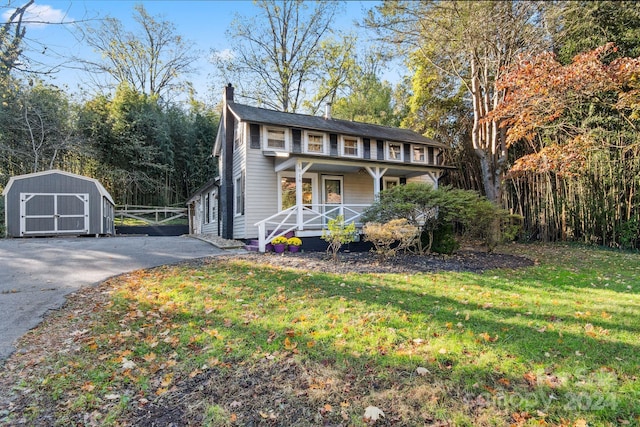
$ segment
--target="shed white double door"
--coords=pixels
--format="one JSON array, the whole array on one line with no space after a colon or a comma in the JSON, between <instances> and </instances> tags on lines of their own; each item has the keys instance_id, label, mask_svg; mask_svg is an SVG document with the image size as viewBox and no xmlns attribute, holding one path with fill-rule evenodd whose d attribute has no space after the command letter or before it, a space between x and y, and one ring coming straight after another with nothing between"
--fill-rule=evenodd
<instances>
[{"instance_id":1,"label":"shed white double door","mask_svg":"<svg viewBox=\"0 0 640 427\"><path fill-rule=\"evenodd\" d=\"M76 233L89 233L89 193L20 193L20 235Z\"/></svg>"}]
</instances>

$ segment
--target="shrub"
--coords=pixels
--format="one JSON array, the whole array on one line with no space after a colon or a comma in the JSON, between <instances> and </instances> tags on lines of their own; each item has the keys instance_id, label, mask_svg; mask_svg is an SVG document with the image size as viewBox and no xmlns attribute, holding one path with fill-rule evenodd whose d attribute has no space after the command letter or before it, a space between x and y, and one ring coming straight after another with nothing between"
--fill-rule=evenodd
<instances>
[{"instance_id":1,"label":"shrub","mask_svg":"<svg viewBox=\"0 0 640 427\"><path fill-rule=\"evenodd\" d=\"M622 223L619 231L619 235L620 247L627 250L636 249L639 240L640 230L640 225L637 219L633 219L629 220Z\"/></svg>"},{"instance_id":2,"label":"shrub","mask_svg":"<svg viewBox=\"0 0 640 427\"><path fill-rule=\"evenodd\" d=\"M337 261L337 254L342 245L353 242L355 240L356 230L354 222L346 226L343 215L338 215L337 217L328 221L327 225L327 229L323 230L321 238L329 243L328 244L327 252L332 254L333 261Z\"/></svg>"},{"instance_id":3,"label":"shrub","mask_svg":"<svg viewBox=\"0 0 640 427\"><path fill-rule=\"evenodd\" d=\"M431 251L440 254L451 255L461 246L455 238L453 226L451 223L444 223L434 230L432 234Z\"/></svg>"},{"instance_id":4,"label":"shrub","mask_svg":"<svg viewBox=\"0 0 640 427\"><path fill-rule=\"evenodd\" d=\"M363 229L364 239L370 242L374 245L373 251L383 257L390 257L395 255L397 251L405 251L416 244L416 240L419 236L420 228L409 223L407 219L404 218L400 219L395 219L382 224L375 222L371 222L364 225Z\"/></svg>"},{"instance_id":5,"label":"shrub","mask_svg":"<svg viewBox=\"0 0 640 427\"><path fill-rule=\"evenodd\" d=\"M518 215L511 215L508 211L497 206L490 201L484 198L479 198L478 202L469 207L469 220L465 225L465 230L469 236L481 239L486 246L489 252L493 251L497 245L515 240L519 234L522 228L522 217Z\"/></svg>"}]
</instances>

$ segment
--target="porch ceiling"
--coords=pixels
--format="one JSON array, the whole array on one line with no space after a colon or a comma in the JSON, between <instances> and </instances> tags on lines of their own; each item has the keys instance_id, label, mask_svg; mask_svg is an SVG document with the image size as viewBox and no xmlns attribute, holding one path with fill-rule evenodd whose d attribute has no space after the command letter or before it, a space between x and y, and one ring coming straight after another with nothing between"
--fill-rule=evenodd
<instances>
[{"instance_id":1,"label":"porch ceiling","mask_svg":"<svg viewBox=\"0 0 640 427\"><path fill-rule=\"evenodd\" d=\"M441 168L433 168L426 166L395 164L388 162L364 161L358 160L348 161L317 158L299 157L293 157L282 161L276 160L275 167L276 171L295 171L295 167L297 160L301 160L304 164L313 163L307 172L326 173L338 175L342 174L361 173L368 176L369 174L364 167L378 167L388 169L384 176L395 176L410 177L423 175Z\"/></svg>"}]
</instances>

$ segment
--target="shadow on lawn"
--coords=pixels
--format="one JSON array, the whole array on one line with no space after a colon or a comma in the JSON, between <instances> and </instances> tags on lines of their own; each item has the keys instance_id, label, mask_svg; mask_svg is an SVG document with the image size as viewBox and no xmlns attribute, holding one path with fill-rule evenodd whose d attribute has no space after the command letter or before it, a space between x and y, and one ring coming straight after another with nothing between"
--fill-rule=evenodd
<instances>
[{"instance_id":1,"label":"shadow on lawn","mask_svg":"<svg viewBox=\"0 0 640 427\"><path fill-rule=\"evenodd\" d=\"M432 329L416 328L422 334L428 330L431 335L413 336L401 330L394 341L357 354L348 345L341 349L333 339L317 339L313 346L307 345L312 339L293 331L290 324L248 321L241 316L229 319L227 313L183 314L184 321L209 324L220 329L232 322L235 343L264 343L264 354L297 351L305 367L298 367L296 372L304 377L296 385L295 376L286 380L294 382L294 389L286 398L278 384L267 386L263 383L270 378L244 367L244 360L234 360L233 351L229 352L229 362L246 374L257 377L245 384L255 397L269 389L281 398L280 405L302 405L305 417L315 413L322 400L308 402L295 393L309 394L310 378L325 371L340 387L332 387L331 393L316 393L333 402L360 400L362 407L372 404L385 405L383 397L395 392L404 397L405 402L394 402L400 409L387 408L386 423L400 422L413 411L414 415L428 413L436 419L437 407L424 400L425 396L406 394L418 383L431 383L434 387L430 399L444 400L473 419L488 406L494 405L497 417L502 409L550 411L554 406L561 416L570 416L576 413L604 410L612 420L638 415L634 405L635 395L614 393L620 382L634 375L640 345L621 341L604 333L592 336L584 329L587 322L596 331L607 329L611 333L637 333L640 320L635 313L623 328L613 319L583 318L572 316L574 301L566 297L542 304L531 295L531 308L487 303L467 297L454 298L437 293L439 276L422 276L420 280L434 279L432 292L424 286L412 291L402 275L381 275L365 276L313 274L251 265L251 276L246 277L247 264L216 260L208 268L223 269L228 279L227 286L251 289L242 292L244 303L251 307L260 307L262 316L268 317L270 310L278 310L278 294L307 296L320 307L324 300L343 298L347 303L364 303L373 312L391 307L418 325L432 325ZM574 411L568 410L575 403L577 382L593 382L603 366L609 366L614 359L616 368L610 368L607 385L599 384L600 392L615 396L604 408L574 406ZM483 275L460 274L458 287L471 287L479 291L496 288L505 293L532 294L542 286L536 279L520 277L525 284L499 284ZM438 343L440 338L459 339L462 349L440 353L437 347L429 347L432 341ZM427 367L431 375L427 378L418 378L414 372L417 366ZM232 382L233 374L217 369L214 374ZM220 401L231 406L220 393L222 383L215 381ZM484 363L480 361L486 353L495 352L494 359ZM521 374L534 370L535 381ZM501 401L496 396L515 397L511 402ZM464 324L460 332L449 325ZM424 340L416 348L415 338ZM392 327L382 322L377 328ZM521 370L513 367L518 364L526 365ZM288 349L284 340L290 340Z\"/></svg>"}]
</instances>

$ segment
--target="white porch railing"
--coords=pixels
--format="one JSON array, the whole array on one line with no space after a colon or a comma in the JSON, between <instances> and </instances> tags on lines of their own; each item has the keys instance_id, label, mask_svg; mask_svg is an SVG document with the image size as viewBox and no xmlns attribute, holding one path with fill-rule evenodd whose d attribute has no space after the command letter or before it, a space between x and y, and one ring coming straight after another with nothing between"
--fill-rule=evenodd
<instances>
[{"instance_id":1,"label":"white porch railing","mask_svg":"<svg viewBox=\"0 0 640 427\"><path fill-rule=\"evenodd\" d=\"M275 237L284 235L292 231L303 230L321 230L326 227L327 222L339 215L342 215L346 224L352 223L356 223L356 227L360 227L359 219L366 208L370 206L369 204L312 204L308 205L304 205L300 211L296 205L275 214L255 224L258 228L259 252L265 252L266 245L272 241Z\"/></svg>"}]
</instances>

